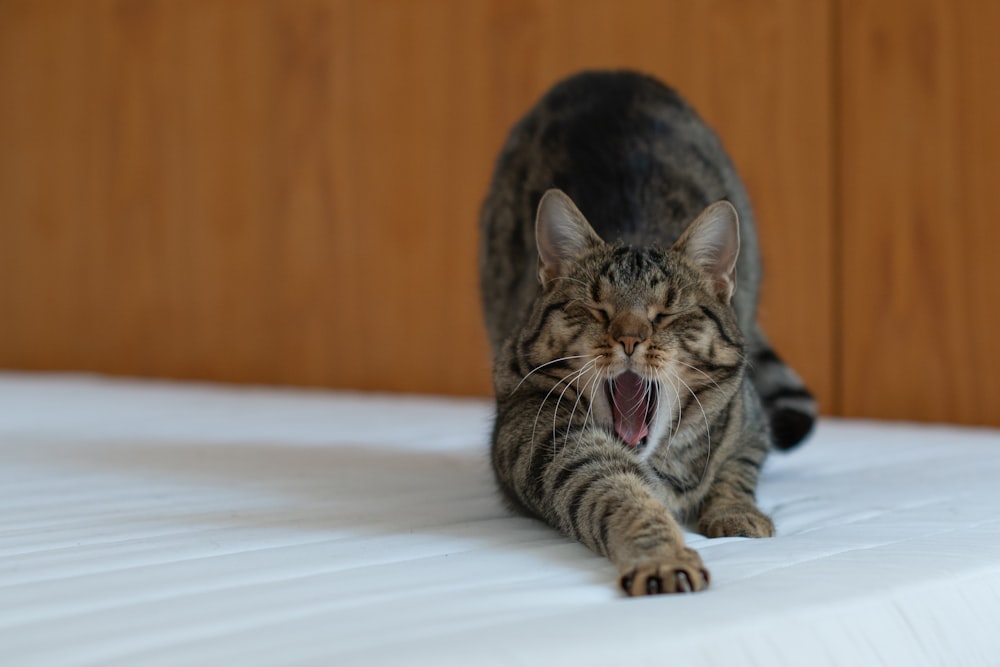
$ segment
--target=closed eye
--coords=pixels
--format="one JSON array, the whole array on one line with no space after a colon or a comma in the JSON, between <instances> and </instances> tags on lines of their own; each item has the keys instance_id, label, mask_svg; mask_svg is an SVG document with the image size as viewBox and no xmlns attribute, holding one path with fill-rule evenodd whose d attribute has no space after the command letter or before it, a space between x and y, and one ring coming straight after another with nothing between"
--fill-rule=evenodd
<instances>
[{"instance_id":1,"label":"closed eye","mask_svg":"<svg viewBox=\"0 0 1000 667\"><path fill-rule=\"evenodd\" d=\"M609 311L605 308L600 306L592 306L587 308L591 314L599 323L608 324L611 318Z\"/></svg>"},{"instance_id":2,"label":"closed eye","mask_svg":"<svg viewBox=\"0 0 1000 667\"><path fill-rule=\"evenodd\" d=\"M678 318L691 312L690 307L677 310L658 310L651 314L651 321L654 326L659 329L663 329Z\"/></svg>"},{"instance_id":3,"label":"closed eye","mask_svg":"<svg viewBox=\"0 0 1000 667\"><path fill-rule=\"evenodd\" d=\"M652 321L653 325L657 327L662 327L666 325L673 316L673 313L660 311L653 316Z\"/></svg>"}]
</instances>

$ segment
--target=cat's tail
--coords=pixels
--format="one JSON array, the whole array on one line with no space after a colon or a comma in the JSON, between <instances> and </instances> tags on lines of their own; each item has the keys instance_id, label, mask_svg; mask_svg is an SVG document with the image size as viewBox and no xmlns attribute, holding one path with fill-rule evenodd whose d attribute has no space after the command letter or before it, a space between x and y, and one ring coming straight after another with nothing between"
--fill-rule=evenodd
<instances>
[{"instance_id":1,"label":"cat's tail","mask_svg":"<svg viewBox=\"0 0 1000 667\"><path fill-rule=\"evenodd\" d=\"M773 443L778 449L789 449L801 443L811 431L818 416L818 403L806 387L800 376L777 355L758 326L750 338L749 357L749 375L759 394L770 423Z\"/></svg>"}]
</instances>

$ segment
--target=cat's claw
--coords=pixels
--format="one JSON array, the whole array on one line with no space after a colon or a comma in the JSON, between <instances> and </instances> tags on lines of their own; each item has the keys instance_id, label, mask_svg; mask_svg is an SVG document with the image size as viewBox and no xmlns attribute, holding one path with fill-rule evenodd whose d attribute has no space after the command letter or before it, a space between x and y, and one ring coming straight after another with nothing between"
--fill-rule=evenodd
<instances>
[{"instance_id":1,"label":"cat's claw","mask_svg":"<svg viewBox=\"0 0 1000 667\"><path fill-rule=\"evenodd\" d=\"M639 596L678 593L689 593L701 591L710 585L710 573L700 564L700 558L695 554L694 559L683 558L692 562L648 563L633 568L622 575L619 582L622 589L628 596Z\"/></svg>"}]
</instances>

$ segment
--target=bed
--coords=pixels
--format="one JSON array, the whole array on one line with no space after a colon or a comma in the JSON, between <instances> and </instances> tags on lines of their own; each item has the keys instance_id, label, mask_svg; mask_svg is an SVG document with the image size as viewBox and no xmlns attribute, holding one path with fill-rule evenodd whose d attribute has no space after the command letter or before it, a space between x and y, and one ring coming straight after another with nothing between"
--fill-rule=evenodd
<instances>
[{"instance_id":1,"label":"bed","mask_svg":"<svg viewBox=\"0 0 1000 667\"><path fill-rule=\"evenodd\" d=\"M94 376L3 373L0 377L0 656L2 665L602 665L1000 665L1000 431L983 429L826 419L803 448L770 458L763 472L758 500L777 523L778 537L765 540L688 538L712 571L712 588L696 595L627 599L616 589L614 566L534 521L507 514L494 493L486 455L492 408L488 401L112 379Z\"/></svg>"}]
</instances>

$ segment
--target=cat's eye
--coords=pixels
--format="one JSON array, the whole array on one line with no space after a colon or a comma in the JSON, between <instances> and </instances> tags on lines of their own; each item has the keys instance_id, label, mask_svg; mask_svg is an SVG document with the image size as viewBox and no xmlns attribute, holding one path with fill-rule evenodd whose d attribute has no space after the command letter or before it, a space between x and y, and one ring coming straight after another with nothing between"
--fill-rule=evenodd
<instances>
[{"instance_id":1,"label":"cat's eye","mask_svg":"<svg viewBox=\"0 0 1000 667\"><path fill-rule=\"evenodd\" d=\"M592 306L587 308L591 314L599 323L606 324L610 323L611 317L610 313L606 308L599 306Z\"/></svg>"},{"instance_id":2,"label":"cat's eye","mask_svg":"<svg viewBox=\"0 0 1000 667\"><path fill-rule=\"evenodd\" d=\"M665 326L676 313L666 311L656 311L651 318L653 325L659 328Z\"/></svg>"}]
</instances>

